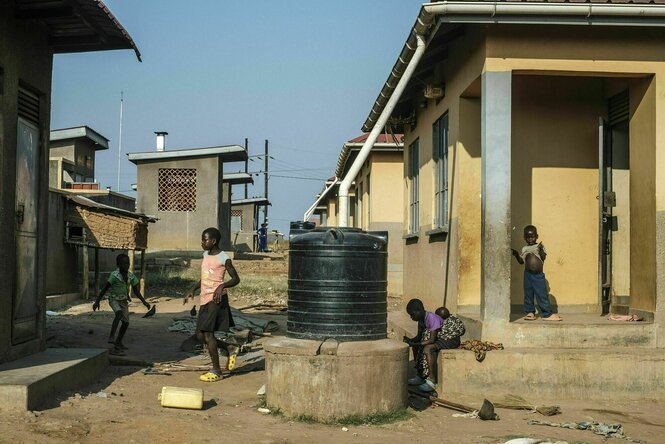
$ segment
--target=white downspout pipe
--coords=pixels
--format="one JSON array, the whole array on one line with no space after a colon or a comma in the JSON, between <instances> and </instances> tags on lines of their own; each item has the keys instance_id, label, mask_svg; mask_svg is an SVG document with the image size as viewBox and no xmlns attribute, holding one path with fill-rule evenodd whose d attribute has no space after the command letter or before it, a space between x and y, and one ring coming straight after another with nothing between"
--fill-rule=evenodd
<instances>
[{"instance_id":1,"label":"white downspout pipe","mask_svg":"<svg viewBox=\"0 0 665 444\"><path fill-rule=\"evenodd\" d=\"M426 43L424 38L421 34L416 34L417 42L417 46L414 53L391 96L372 129L367 139L364 143L351 167L344 178L341 182L338 197L339 227L347 227L349 222L348 217L349 190L354 180L368 156L379 135L383 130L390 116L394 109L418 64L426 48Z\"/></svg>"},{"instance_id":2,"label":"white downspout pipe","mask_svg":"<svg viewBox=\"0 0 665 444\"><path fill-rule=\"evenodd\" d=\"M331 184L324 190L316 200L306 211L303 216L303 221L308 221L311 216L319 203L337 183L338 183L339 179L335 177Z\"/></svg>"}]
</instances>

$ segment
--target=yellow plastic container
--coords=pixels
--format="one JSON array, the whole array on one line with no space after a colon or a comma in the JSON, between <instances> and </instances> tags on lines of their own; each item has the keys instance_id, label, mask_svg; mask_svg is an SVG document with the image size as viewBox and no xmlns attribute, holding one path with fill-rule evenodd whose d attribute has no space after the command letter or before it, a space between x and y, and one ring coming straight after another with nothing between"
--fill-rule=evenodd
<instances>
[{"instance_id":1,"label":"yellow plastic container","mask_svg":"<svg viewBox=\"0 0 665 444\"><path fill-rule=\"evenodd\" d=\"M187 388L164 386L157 399L161 402L162 407L166 407L188 409L203 409L203 398L204 394L202 389Z\"/></svg>"}]
</instances>

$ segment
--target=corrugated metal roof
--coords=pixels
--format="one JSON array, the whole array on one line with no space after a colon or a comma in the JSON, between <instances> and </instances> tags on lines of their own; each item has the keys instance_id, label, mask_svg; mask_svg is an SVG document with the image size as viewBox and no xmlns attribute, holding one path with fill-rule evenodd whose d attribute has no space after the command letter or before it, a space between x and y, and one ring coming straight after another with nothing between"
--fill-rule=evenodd
<instances>
[{"instance_id":1,"label":"corrugated metal roof","mask_svg":"<svg viewBox=\"0 0 665 444\"><path fill-rule=\"evenodd\" d=\"M102 0L16 0L16 15L18 19L39 20L45 24L49 32L49 43L55 53L64 53L122 49L133 49L139 61L141 61L141 54L132 38L107 7Z\"/></svg>"},{"instance_id":2,"label":"corrugated metal roof","mask_svg":"<svg viewBox=\"0 0 665 444\"><path fill-rule=\"evenodd\" d=\"M399 143L403 143L404 135L402 134L394 134L380 133L375 143L387 143L394 144L396 139ZM360 144L365 142L369 136L368 132L362 135L352 139L347 142L347 144L361 143Z\"/></svg>"},{"instance_id":3,"label":"corrugated metal roof","mask_svg":"<svg viewBox=\"0 0 665 444\"><path fill-rule=\"evenodd\" d=\"M137 219L144 219L150 222L155 222L157 219L153 217L140 213L133 212L115 207L114 207L100 203L79 195L67 195L66 199L78 205L86 207L105 211L120 215L131 217Z\"/></svg>"},{"instance_id":4,"label":"corrugated metal roof","mask_svg":"<svg viewBox=\"0 0 665 444\"><path fill-rule=\"evenodd\" d=\"M345 143L342 147L335 170L335 177L342 178L344 177L344 172L352 152L358 152L361 148L368 137L370 133L366 133ZM394 139L392 134L381 133L377 138L377 142L372 146L372 151L403 151L403 134L395 134Z\"/></svg>"}]
</instances>

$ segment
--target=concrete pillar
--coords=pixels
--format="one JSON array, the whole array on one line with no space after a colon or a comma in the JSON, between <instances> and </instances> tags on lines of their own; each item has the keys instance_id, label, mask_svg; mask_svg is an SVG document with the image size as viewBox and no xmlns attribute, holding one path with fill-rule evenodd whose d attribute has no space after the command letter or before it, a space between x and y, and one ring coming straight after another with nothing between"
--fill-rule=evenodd
<instances>
[{"instance_id":1,"label":"concrete pillar","mask_svg":"<svg viewBox=\"0 0 665 444\"><path fill-rule=\"evenodd\" d=\"M481 231L481 319L487 324L508 322L510 317L511 237L511 71L506 72L484 72L482 76L481 111L482 188Z\"/></svg>"},{"instance_id":2,"label":"concrete pillar","mask_svg":"<svg viewBox=\"0 0 665 444\"><path fill-rule=\"evenodd\" d=\"M83 267L82 274L82 297L85 301L89 299L89 262L88 245L83 245L82 248L82 263Z\"/></svg>"},{"instance_id":3,"label":"concrete pillar","mask_svg":"<svg viewBox=\"0 0 665 444\"><path fill-rule=\"evenodd\" d=\"M145 249L141 250L141 269L140 286L140 290L141 294L145 297L145 280L147 264L146 265Z\"/></svg>"},{"instance_id":4,"label":"concrete pillar","mask_svg":"<svg viewBox=\"0 0 665 444\"><path fill-rule=\"evenodd\" d=\"M654 322L656 326L656 342L658 348L665 348L665 129L660 123L665 115L665 99L660 91L665 87L665 73L659 73L650 83L650 89L646 92L651 94L653 105L648 102L654 109L648 119L649 129L654 132L655 163L653 172L655 184L655 269L655 303ZM631 175L633 174L631 164Z\"/></svg>"}]
</instances>

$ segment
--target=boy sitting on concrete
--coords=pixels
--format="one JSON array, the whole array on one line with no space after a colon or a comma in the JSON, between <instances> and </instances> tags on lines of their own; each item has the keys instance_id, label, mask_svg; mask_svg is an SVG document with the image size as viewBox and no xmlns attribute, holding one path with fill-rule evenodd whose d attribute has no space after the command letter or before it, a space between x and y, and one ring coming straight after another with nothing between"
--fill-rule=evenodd
<instances>
[{"instance_id":1,"label":"boy sitting on concrete","mask_svg":"<svg viewBox=\"0 0 665 444\"><path fill-rule=\"evenodd\" d=\"M119 254L116 258L117 269L111 273L106 284L102 289L92 307L93 311L99 310L101 300L107 291L110 291L108 299L111 308L115 314L108 342L115 345L110 353L116 355L122 355L127 348L122 341L129 325L129 302L131 302L129 295L130 288L137 297L139 298L146 308L150 309L150 304L147 303L140 291L139 286L139 280L133 273L129 271L129 256L126 254ZM115 334L120 321L122 323L117 338Z\"/></svg>"},{"instance_id":2,"label":"boy sitting on concrete","mask_svg":"<svg viewBox=\"0 0 665 444\"><path fill-rule=\"evenodd\" d=\"M435 390L437 386L437 366L436 355L438 351L436 344L437 339L437 334L443 324L443 319L434 313L426 311L421 300L417 299L411 299L407 305L406 310L412 320L418 322L418 332L417 336L413 338L403 337L403 340L412 348L418 374L416 377L409 379L409 385L418 385L418 390L425 392L431 392Z\"/></svg>"}]
</instances>

